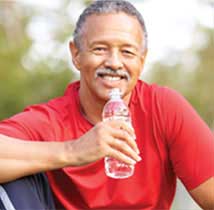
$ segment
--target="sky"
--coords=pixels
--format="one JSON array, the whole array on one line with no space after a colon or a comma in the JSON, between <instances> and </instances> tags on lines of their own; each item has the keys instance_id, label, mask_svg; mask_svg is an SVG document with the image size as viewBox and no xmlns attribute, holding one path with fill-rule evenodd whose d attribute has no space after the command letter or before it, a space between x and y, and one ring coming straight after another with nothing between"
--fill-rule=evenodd
<instances>
[{"instance_id":1,"label":"sky","mask_svg":"<svg viewBox=\"0 0 214 210\"><path fill-rule=\"evenodd\" d=\"M159 1L155 0L147 0L143 5L139 0L135 5L140 11L144 17L146 23L149 36L150 56L150 60L151 62L159 60L164 59L164 55L170 50L179 51L185 50L195 44L202 48L206 41L202 35L198 34L198 36L194 33L196 25L200 24L207 27L212 28L214 27L214 8L209 4L201 3L204 1L192 0L163 0Z\"/></svg>"},{"instance_id":2,"label":"sky","mask_svg":"<svg viewBox=\"0 0 214 210\"><path fill-rule=\"evenodd\" d=\"M162 1L154 0L130 0L142 14L146 23L149 38L149 48L145 70L149 69L152 63L162 60L173 63L178 59L177 55L184 50L189 48L192 46L199 48L206 44L206 37L201 33L195 33L196 24L199 24L209 28L214 28L214 0L160 0ZM31 55L35 57L35 51L38 55L40 52L41 57L51 53L58 43L49 42L47 46L47 40L51 40L51 30L55 27L54 24L60 24L53 18L52 22L49 18L38 18L33 19L28 29L28 33L35 41L34 47L32 48ZM56 10L60 6L62 1L58 0L17 0L17 2L25 3L25 4L45 10ZM64 12L75 22L83 9L83 6L80 1L71 0L69 7ZM65 46L64 49L58 51L58 56L66 57L63 55L68 53ZM174 56L170 56L170 61L168 54L175 51Z\"/></svg>"}]
</instances>

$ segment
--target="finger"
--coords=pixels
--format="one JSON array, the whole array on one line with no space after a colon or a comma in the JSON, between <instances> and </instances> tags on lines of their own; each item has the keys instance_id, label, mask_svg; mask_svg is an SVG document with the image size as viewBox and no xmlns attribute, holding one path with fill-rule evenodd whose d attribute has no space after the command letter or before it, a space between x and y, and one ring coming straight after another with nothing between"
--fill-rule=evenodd
<instances>
[{"instance_id":1,"label":"finger","mask_svg":"<svg viewBox=\"0 0 214 210\"><path fill-rule=\"evenodd\" d=\"M119 151L114 149L115 148L111 148L110 147L109 152L107 156L114 158L129 165L135 165L136 163L136 161L131 158L123 153Z\"/></svg>"},{"instance_id":2,"label":"finger","mask_svg":"<svg viewBox=\"0 0 214 210\"><path fill-rule=\"evenodd\" d=\"M134 138L132 137L134 136L129 136L131 135L127 132L125 130L112 128L112 136L117 139L119 139L123 141L127 144L138 154L140 153L136 142Z\"/></svg>"},{"instance_id":3,"label":"finger","mask_svg":"<svg viewBox=\"0 0 214 210\"><path fill-rule=\"evenodd\" d=\"M131 158L136 161L140 161L141 159L141 158L127 143L122 140L114 138L109 144L111 147L123 153Z\"/></svg>"},{"instance_id":4,"label":"finger","mask_svg":"<svg viewBox=\"0 0 214 210\"><path fill-rule=\"evenodd\" d=\"M121 130L124 130L125 131L135 139L136 139L134 128L133 128L131 123L120 120L112 120L111 123L112 126Z\"/></svg>"}]
</instances>

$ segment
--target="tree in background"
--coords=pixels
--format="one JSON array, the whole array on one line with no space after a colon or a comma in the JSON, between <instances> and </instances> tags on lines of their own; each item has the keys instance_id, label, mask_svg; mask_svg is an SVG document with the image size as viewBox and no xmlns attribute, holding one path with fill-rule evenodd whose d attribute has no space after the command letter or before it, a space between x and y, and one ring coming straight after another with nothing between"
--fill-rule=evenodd
<instances>
[{"instance_id":1,"label":"tree in background","mask_svg":"<svg viewBox=\"0 0 214 210\"><path fill-rule=\"evenodd\" d=\"M55 17L61 23L58 27L58 30L52 31L52 38L54 36L55 44L52 48L52 52L42 58L37 55L36 52L32 53L32 49L36 45L27 32L27 30L33 19L37 16L39 16L41 11L28 6L23 5L15 1L1 1L0 4L0 76L1 80L0 85L0 96L1 100L0 107L0 119L3 119L23 110L24 107L31 104L43 102L49 99L63 94L64 89L69 82L74 79L74 75L71 71L66 58L63 59L58 56L59 50L67 47L67 37L72 34L72 26L66 17L60 15L61 8L51 13L46 11L47 17L51 15ZM47 38L47 43L43 43L48 47L49 41ZM61 4L63 8L65 5Z\"/></svg>"}]
</instances>

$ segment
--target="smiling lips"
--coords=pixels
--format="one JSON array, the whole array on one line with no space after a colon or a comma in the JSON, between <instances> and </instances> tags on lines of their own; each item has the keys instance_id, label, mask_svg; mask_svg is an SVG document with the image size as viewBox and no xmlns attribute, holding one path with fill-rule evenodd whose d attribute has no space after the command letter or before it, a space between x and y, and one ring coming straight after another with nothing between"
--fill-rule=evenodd
<instances>
[{"instance_id":1,"label":"smiling lips","mask_svg":"<svg viewBox=\"0 0 214 210\"><path fill-rule=\"evenodd\" d=\"M100 77L105 80L112 81L118 81L124 79L128 81L129 81L130 77L129 73L123 70L113 70L109 68L103 68L101 69L97 69L97 71L95 73L95 78Z\"/></svg>"},{"instance_id":2,"label":"smiling lips","mask_svg":"<svg viewBox=\"0 0 214 210\"><path fill-rule=\"evenodd\" d=\"M114 81L118 81L122 79L124 79L119 76L117 76L103 75L105 76L101 75L97 75L103 78L105 80Z\"/></svg>"}]
</instances>

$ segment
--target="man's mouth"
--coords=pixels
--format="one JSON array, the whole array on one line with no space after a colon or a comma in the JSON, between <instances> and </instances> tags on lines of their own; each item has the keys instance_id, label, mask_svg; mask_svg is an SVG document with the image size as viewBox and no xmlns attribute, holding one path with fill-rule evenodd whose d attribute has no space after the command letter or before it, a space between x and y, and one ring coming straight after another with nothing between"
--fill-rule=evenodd
<instances>
[{"instance_id":1,"label":"man's mouth","mask_svg":"<svg viewBox=\"0 0 214 210\"><path fill-rule=\"evenodd\" d=\"M95 78L100 77L105 80L112 81L119 81L124 79L128 81L130 78L129 74L125 71L121 70L117 70L105 69L98 69L95 74Z\"/></svg>"},{"instance_id":2,"label":"man's mouth","mask_svg":"<svg viewBox=\"0 0 214 210\"><path fill-rule=\"evenodd\" d=\"M102 74L98 74L98 77L100 77L105 80L114 81L118 81L124 79L128 80L127 79L127 77L125 76L114 75Z\"/></svg>"}]
</instances>

